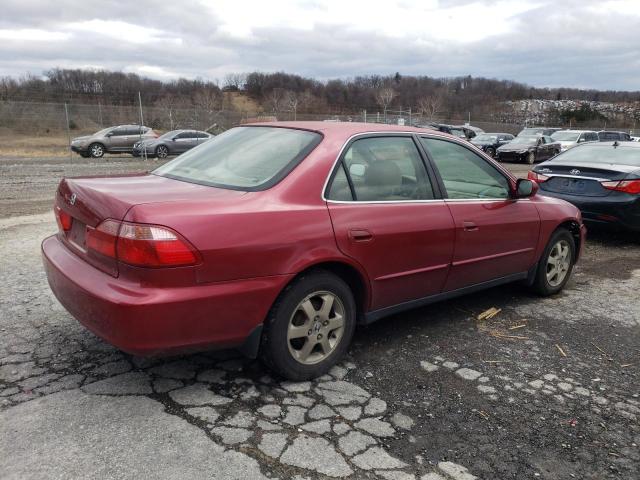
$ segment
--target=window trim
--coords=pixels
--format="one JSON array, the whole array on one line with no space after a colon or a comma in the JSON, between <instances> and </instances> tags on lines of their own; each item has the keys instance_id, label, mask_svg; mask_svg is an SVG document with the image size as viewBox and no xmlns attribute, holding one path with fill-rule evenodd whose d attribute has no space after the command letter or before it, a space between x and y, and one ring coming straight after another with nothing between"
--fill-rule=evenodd
<instances>
[{"instance_id":1,"label":"window trim","mask_svg":"<svg viewBox=\"0 0 640 480\"><path fill-rule=\"evenodd\" d=\"M442 140L459 145L477 156L504 177L505 177L509 186L509 195L505 198L491 197L483 198L453 199L449 198L444 182L438 169L428 149L420 142L420 147L424 150L424 154L432 165L442 194L442 198L447 202L472 202L476 203L489 202L502 202L506 201L523 200L511 198L511 193L515 186L516 181L513 175L503 169L500 165L496 165L493 161L489 161L485 156L484 152L478 152L474 151L462 142L456 141L450 138L426 134L418 133L417 137L432 138L436 140Z\"/></svg>"},{"instance_id":2,"label":"window trim","mask_svg":"<svg viewBox=\"0 0 640 480\"><path fill-rule=\"evenodd\" d=\"M444 199L438 179L434 177L434 173L416 136L421 132L409 131L371 131L369 132L361 132L353 135L346 140L339 152L323 185L321 197L323 201L328 203L361 205L370 204L391 204L443 202ZM351 179L344 165L344 157L349 148L355 141L367 138L375 138L377 137L397 137L410 138L413 142L426 172L427 178L431 185L434 197L433 199L411 200L382 200L362 201L353 199L349 201L328 199L327 197L328 191L340 166L343 168L347 176L352 195L355 199L355 194Z\"/></svg>"}]
</instances>

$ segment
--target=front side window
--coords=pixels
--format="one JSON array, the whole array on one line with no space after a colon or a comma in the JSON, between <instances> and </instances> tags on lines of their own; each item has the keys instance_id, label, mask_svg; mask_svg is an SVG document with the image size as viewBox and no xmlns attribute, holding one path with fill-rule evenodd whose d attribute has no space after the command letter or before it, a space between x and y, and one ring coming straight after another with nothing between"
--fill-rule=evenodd
<instances>
[{"instance_id":1,"label":"front side window","mask_svg":"<svg viewBox=\"0 0 640 480\"><path fill-rule=\"evenodd\" d=\"M343 172L337 171L329 191L327 198L335 200L345 199L346 196L353 197L348 190L350 180L356 198L349 198L358 201L400 201L433 199L434 195L426 170L416 146L410 137L371 137L354 141L345 152L341 165Z\"/></svg>"},{"instance_id":2,"label":"front side window","mask_svg":"<svg viewBox=\"0 0 640 480\"><path fill-rule=\"evenodd\" d=\"M510 189L508 179L486 161L464 146L444 140L421 137L421 141L429 153L439 172L445 187L448 198L453 199L503 199L508 198Z\"/></svg>"},{"instance_id":3,"label":"front side window","mask_svg":"<svg viewBox=\"0 0 640 480\"><path fill-rule=\"evenodd\" d=\"M235 127L202 144L199 148L191 150L153 171L153 174L194 183L217 187L251 191L269 188L283 178L321 142L322 136L315 132L286 128L256 126L258 127Z\"/></svg>"}]
</instances>

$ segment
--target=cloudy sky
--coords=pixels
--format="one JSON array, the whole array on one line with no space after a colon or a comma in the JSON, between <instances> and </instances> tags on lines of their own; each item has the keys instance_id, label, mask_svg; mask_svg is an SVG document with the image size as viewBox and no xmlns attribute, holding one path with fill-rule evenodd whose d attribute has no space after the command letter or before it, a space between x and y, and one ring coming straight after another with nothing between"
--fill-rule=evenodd
<instances>
[{"instance_id":1,"label":"cloudy sky","mask_svg":"<svg viewBox=\"0 0 640 480\"><path fill-rule=\"evenodd\" d=\"M563 86L640 91L640 0L281 0L182 0L178 1L2 0L0 23L0 75L40 74L49 68L100 68L133 72L160 79L179 77L221 79L229 72L264 71L284 71L323 79L377 73L421 74L441 77L467 74L520 81L537 86Z\"/></svg>"}]
</instances>

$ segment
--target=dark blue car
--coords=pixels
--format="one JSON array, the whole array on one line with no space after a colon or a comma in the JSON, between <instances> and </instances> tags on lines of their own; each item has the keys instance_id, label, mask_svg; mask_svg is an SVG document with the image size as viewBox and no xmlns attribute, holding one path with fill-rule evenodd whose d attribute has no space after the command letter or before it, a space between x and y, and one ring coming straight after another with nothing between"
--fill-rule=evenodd
<instances>
[{"instance_id":1,"label":"dark blue car","mask_svg":"<svg viewBox=\"0 0 640 480\"><path fill-rule=\"evenodd\" d=\"M585 223L613 225L640 232L640 142L603 142L583 144L570 149L539 165L529 172L528 177L540 185L540 194L567 200L581 210Z\"/></svg>"}]
</instances>

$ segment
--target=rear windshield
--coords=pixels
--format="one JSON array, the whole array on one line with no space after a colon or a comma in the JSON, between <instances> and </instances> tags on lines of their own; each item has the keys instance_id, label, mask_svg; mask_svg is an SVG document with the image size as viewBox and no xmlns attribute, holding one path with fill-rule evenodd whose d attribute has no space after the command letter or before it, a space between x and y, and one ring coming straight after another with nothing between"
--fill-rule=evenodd
<instances>
[{"instance_id":1,"label":"rear windshield","mask_svg":"<svg viewBox=\"0 0 640 480\"><path fill-rule=\"evenodd\" d=\"M602 164L614 164L636 166L640 167L640 148L632 147L614 147L610 145L585 145L580 147L570 149L554 158L553 160L565 162L595 163Z\"/></svg>"},{"instance_id":2,"label":"rear windshield","mask_svg":"<svg viewBox=\"0 0 640 480\"><path fill-rule=\"evenodd\" d=\"M275 127L236 127L225 132L180 156L152 172L154 174L188 182L211 186L241 190L261 190L271 187L283 178L318 145L322 138L320 134L309 131Z\"/></svg>"}]
</instances>

